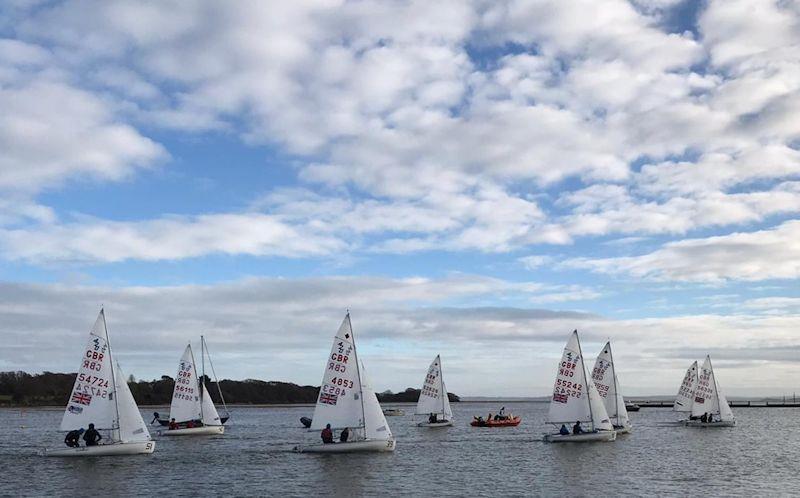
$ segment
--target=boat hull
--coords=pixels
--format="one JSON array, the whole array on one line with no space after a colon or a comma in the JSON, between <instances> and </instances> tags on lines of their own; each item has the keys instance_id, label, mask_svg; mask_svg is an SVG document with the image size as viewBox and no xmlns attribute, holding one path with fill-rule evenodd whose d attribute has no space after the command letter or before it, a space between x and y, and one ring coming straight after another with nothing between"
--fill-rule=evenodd
<instances>
[{"instance_id":1,"label":"boat hull","mask_svg":"<svg viewBox=\"0 0 800 498\"><path fill-rule=\"evenodd\" d=\"M521 417L517 416L511 419L501 420L491 420L487 421L485 420L480 422L474 419L470 424L471 426L476 427L513 427L518 426L521 422Z\"/></svg>"},{"instance_id":2,"label":"boat hull","mask_svg":"<svg viewBox=\"0 0 800 498\"><path fill-rule=\"evenodd\" d=\"M735 427L735 421L724 421L706 422L702 422L698 420L689 420L684 423L685 427L704 428L727 427Z\"/></svg>"},{"instance_id":3,"label":"boat hull","mask_svg":"<svg viewBox=\"0 0 800 498\"><path fill-rule=\"evenodd\" d=\"M169 426L170 420L168 419L160 419L160 417L157 421L160 425L165 427ZM220 417L220 424L224 424L229 420L229 416L224 416L226 417Z\"/></svg>"},{"instance_id":4,"label":"boat hull","mask_svg":"<svg viewBox=\"0 0 800 498\"><path fill-rule=\"evenodd\" d=\"M400 409L394 409L390 408L388 409L384 409L382 413L386 416L401 416L406 415L404 411Z\"/></svg>"},{"instance_id":5,"label":"boat hull","mask_svg":"<svg viewBox=\"0 0 800 498\"><path fill-rule=\"evenodd\" d=\"M559 433L557 434L546 434L543 439L543 441L553 443L569 443L592 442L608 442L615 441L617 435L616 431L599 431L577 434L571 434L563 435Z\"/></svg>"},{"instance_id":6,"label":"boat hull","mask_svg":"<svg viewBox=\"0 0 800 498\"><path fill-rule=\"evenodd\" d=\"M147 441L143 442L117 443L92 446L71 447L52 449L45 449L44 455L50 457L82 457L105 456L121 456L126 455L149 454L153 453L155 446L155 441Z\"/></svg>"},{"instance_id":7,"label":"boat hull","mask_svg":"<svg viewBox=\"0 0 800 498\"><path fill-rule=\"evenodd\" d=\"M212 426L206 426L191 428L182 428L163 431L159 431L158 434L164 436L182 436L205 435L215 435L224 434L224 426L221 425L217 426Z\"/></svg>"},{"instance_id":8,"label":"boat hull","mask_svg":"<svg viewBox=\"0 0 800 498\"><path fill-rule=\"evenodd\" d=\"M453 426L453 420L448 420L446 421L441 421L433 423L429 422L419 422L416 427L424 427L433 428L446 427Z\"/></svg>"},{"instance_id":9,"label":"boat hull","mask_svg":"<svg viewBox=\"0 0 800 498\"><path fill-rule=\"evenodd\" d=\"M614 426L614 431L615 431L617 435L628 434L632 431L632 427L630 426Z\"/></svg>"},{"instance_id":10,"label":"boat hull","mask_svg":"<svg viewBox=\"0 0 800 498\"><path fill-rule=\"evenodd\" d=\"M366 440L341 443L317 444L316 445L296 446L293 451L303 453L347 453L370 452L394 452L396 444L394 439L388 440Z\"/></svg>"}]
</instances>

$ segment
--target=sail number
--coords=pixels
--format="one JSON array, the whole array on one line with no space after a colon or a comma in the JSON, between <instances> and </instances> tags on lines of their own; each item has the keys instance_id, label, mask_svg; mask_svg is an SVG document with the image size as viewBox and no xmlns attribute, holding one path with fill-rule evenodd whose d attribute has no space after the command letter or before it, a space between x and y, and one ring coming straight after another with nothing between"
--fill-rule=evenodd
<instances>
[{"instance_id":1,"label":"sail number","mask_svg":"<svg viewBox=\"0 0 800 498\"><path fill-rule=\"evenodd\" d=\"M574 377L574 370L576 366L575 362L562 361L559 370L559 375L566 377Z\"/></svg>"},{"instance_id":2,"label":"sail number","mask_svg":"<svg viewBox=\"0 0 800 498\"><path fill-rule=\"evenodd\" d=\"M354 386L354 382L351 380L340 378L335 377L331 379L330 384L333 385L341 386L351 388L355 387Z\"/></svg>"}]
</instances>

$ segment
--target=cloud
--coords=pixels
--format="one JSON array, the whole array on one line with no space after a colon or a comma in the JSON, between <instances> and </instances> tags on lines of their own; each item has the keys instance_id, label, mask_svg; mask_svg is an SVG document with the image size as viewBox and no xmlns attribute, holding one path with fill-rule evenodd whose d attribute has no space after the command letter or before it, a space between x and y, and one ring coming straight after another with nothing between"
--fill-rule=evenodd
<instances>
[{"instance_id":1,"label":"cloud","mask_svg":"<svg viewBox=\"0 0 800 498\"><path fill-rule=\"evenodd\" d=\"M621 380L628 394L674 394L689 362L708 352L720 359L714 364L728 394L776 394L796 376L796 360L777 351L795 346L798 316L694 315L666 318L615 320L587 313L480 305L496 295L531 296L540 288L481 276L456 274L440 279L417 278L397 279L378 277L254 278L208 286L186 285L167 287L102 287L1 283L0 288L0 320L5 346L0 353L0 370L75 371L78 352L100 306L104 302L116 355L128 373L142 379L174 374L175 364L186 342L205 334L219 375L229 378L260 378L317 384L330 342L346 308L350 307L361 354L379 389L397 389L418 385L431 358L440 352L447 363L449 387L456 393L471 395L545 395L550 392L557 361L569 332L578 327L586 355L592 357L610 337L613 342ZM496 377L497 364L526 375Z\"/></svg>"},{"instance_id":2,"label":"cloud","mask_svg":"<svg viewBox=\"0 0 800 498\"><path fill-rule=\"evenodd\" d=\"M577 258L563 262L566 267L587 269L599 273L628 275L633 277L661 281L716 282L727 280L756 281L775 279L797 279L800 275L800 220L791 220L769 229L667 243L656 251L638 256L599 259Z\"/></svg>"}]
</instances>

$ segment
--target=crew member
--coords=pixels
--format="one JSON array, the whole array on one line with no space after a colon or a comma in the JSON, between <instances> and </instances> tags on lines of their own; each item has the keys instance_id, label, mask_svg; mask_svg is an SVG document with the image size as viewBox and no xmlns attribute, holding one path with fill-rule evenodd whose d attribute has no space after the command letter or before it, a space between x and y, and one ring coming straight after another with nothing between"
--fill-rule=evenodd
<instances>
[{"instance_id":1,"label":"crew member","mask_svg":"<svg viewBox=\"0 0 800 498\"><path fill-rule=\"evenodd\" d=\"M327 444L334 443L333 439L333 435L330 424L326 424L326 428L321 431L321 436L323 443Z\"/></svg>"},{"instance_id":2,"label":"crew member","mask_svg":"<svg viewBox=\"0 0 800 498\"><path fill-rule=\"evenodd\" d=\"M70 431L66 434L64 442L69 447L79 447L80 445L79 443L80 435L84 433L84 428L79 429Z\"/></svg>"},{"instance_id":3,"label":"crew member","mask_svg":"<svg viewBox=\"0 0 800 498\"><path fill-rule=\"evenodd\" d=\"M86 446L96 446L102 438L102 436L95 428L93 423L88 424L88 430L86 430L83 436L84 441L86 442Z\"/></svg>"}]
</instances>

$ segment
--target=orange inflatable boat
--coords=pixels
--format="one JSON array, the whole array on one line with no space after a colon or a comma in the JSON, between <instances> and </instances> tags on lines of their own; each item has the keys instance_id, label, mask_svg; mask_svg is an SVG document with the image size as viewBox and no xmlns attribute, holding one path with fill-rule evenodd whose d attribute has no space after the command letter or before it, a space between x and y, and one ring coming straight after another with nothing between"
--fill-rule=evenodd
<instances>
[{"instance_id":1,"label":"orange inflatable boat","mask_svg":"<svg viewBox=\"0 0 800 498\"><path fill-rule=\"evenodd\" d=\"M481 417L474 417L470 424L471 426L476 427L513 427L519 425L521 421L521 417L512 415L504 418L495 420L496 419L485 420Z\"/></svg>"}]
</instances>

